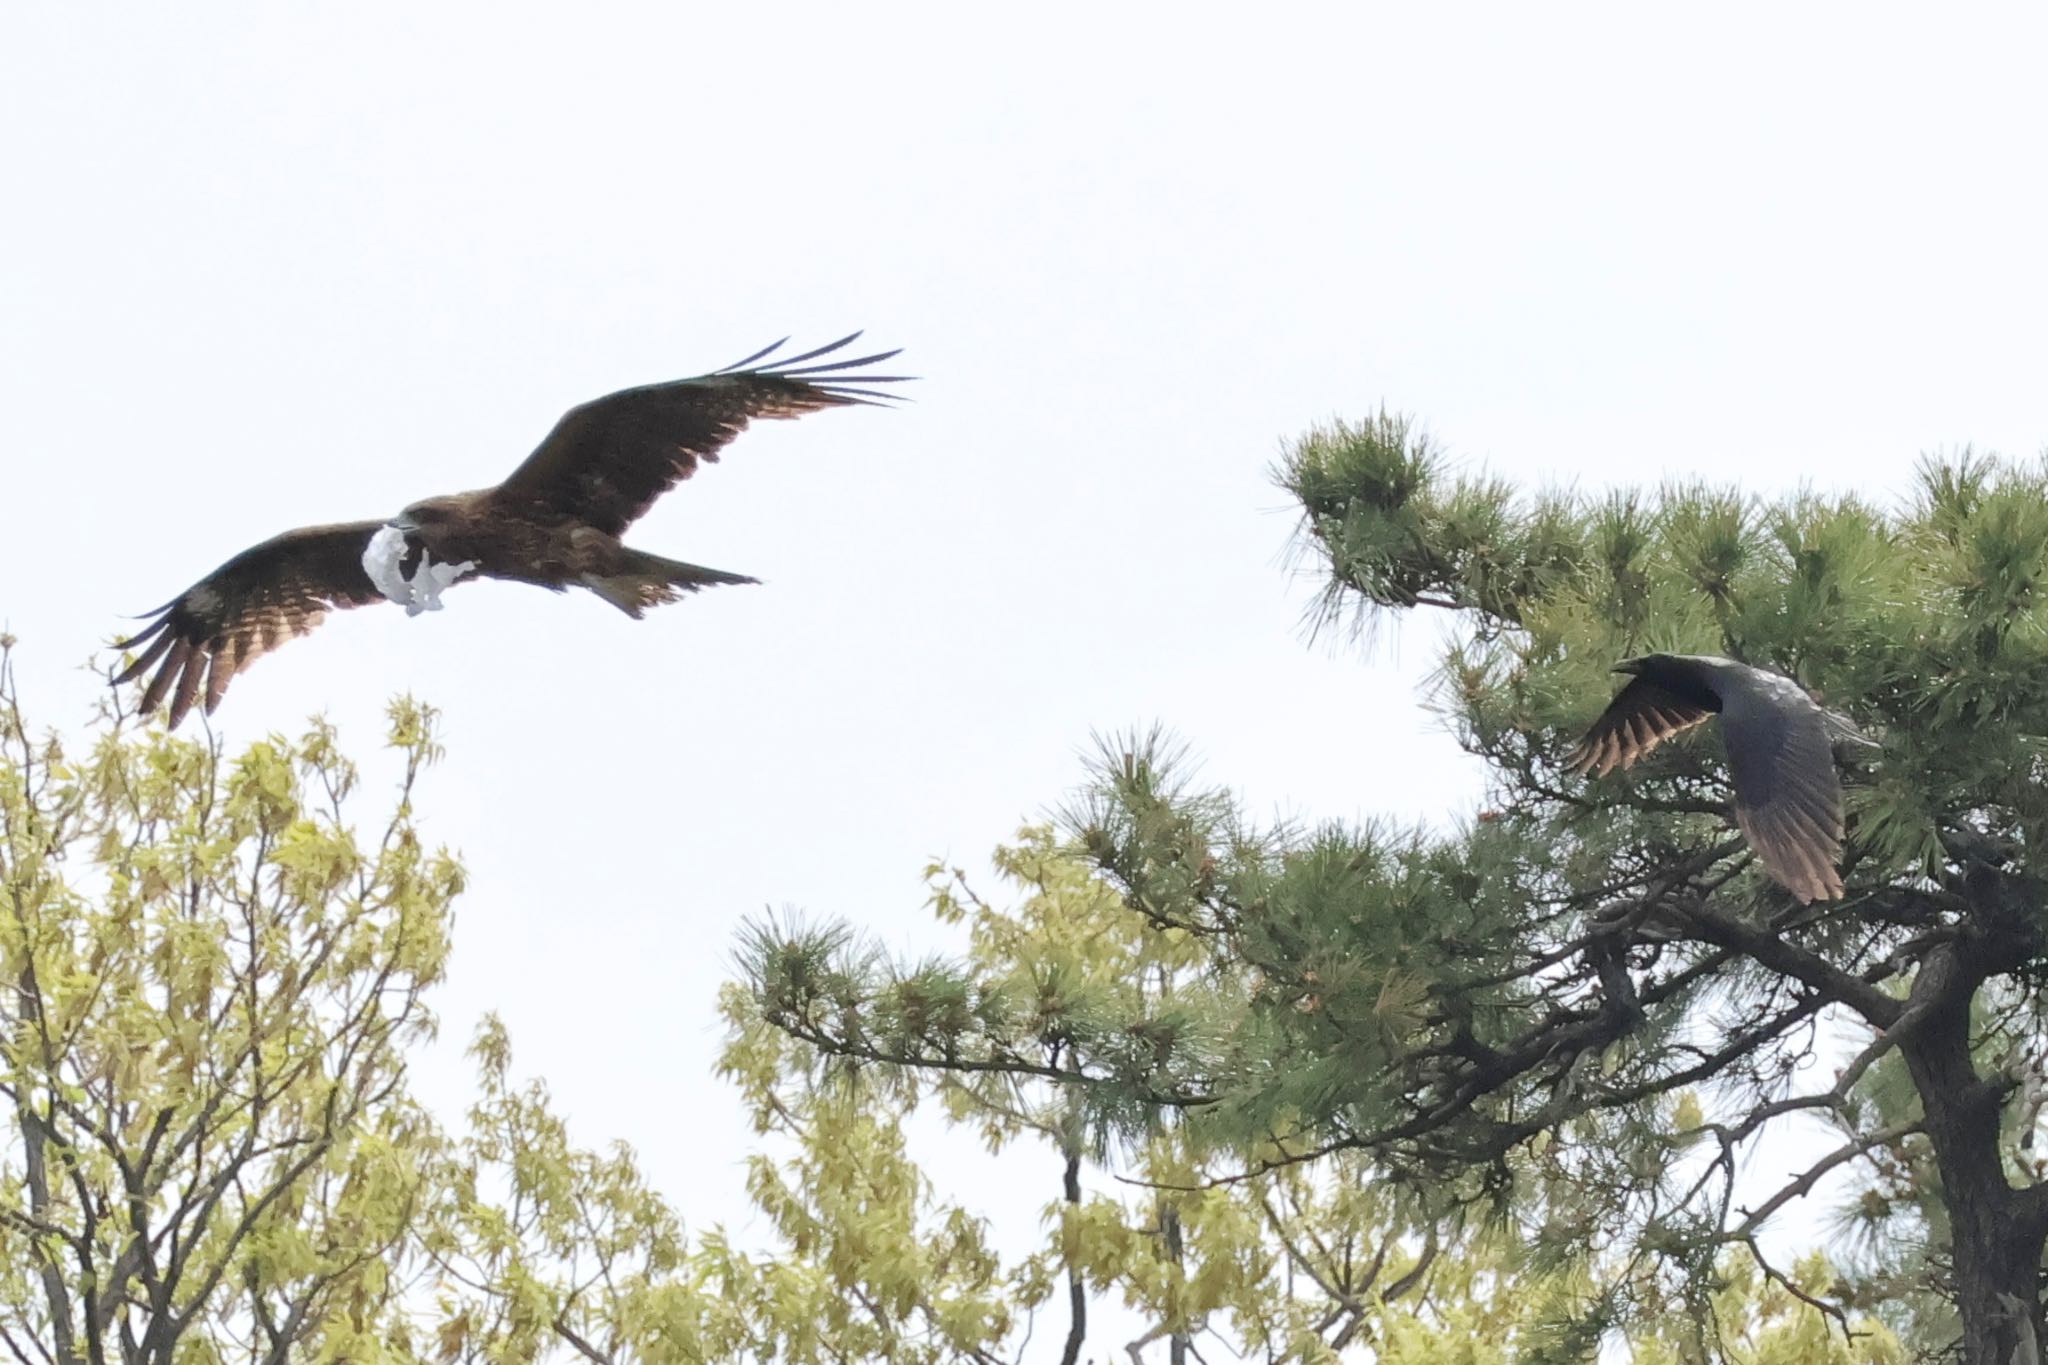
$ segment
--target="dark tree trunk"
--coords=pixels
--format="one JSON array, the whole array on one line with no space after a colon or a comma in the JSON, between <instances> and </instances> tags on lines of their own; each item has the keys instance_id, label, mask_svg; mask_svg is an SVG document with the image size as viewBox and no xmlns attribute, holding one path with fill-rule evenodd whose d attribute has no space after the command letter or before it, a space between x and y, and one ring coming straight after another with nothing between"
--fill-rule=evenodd
<instances>
[{"instance_id":1,"label":"dark tree trunk","mask_svg":"<svg viewBox=\"0 0 2048 1365\"><path fill-rule=\"evenodd\" d=\"M1946 946L1931 953L1913 986L1907 1018L1901 1018L1901 1050L1922 1101L1925 1129L1933 1147L1953 1236L1954 1287L1963 1327L1963 1359L1971 1365L2039 1365L2038 1344L2045 1339L2040 1284L2044 1243L2048 1243L2048 1201L2041 1186L2014 1188L2006 1178L1999 1148L2000 1111L2011 1084L1978 1076L1969 1051L1969 1002L1984 976L1966 965L1961 954Z\"/></svg>"},{"instance_id":2,"label":"dark tree trunk","mask_svg":"<svg viewBox=\"0 0 2048 1365\"><path fill-rule=\"evenodd\" d=\"M1086 1339L1087 1294L1084 1279L1078 1267L1070 1265L1068 1269L1070 1309L1070 1328L1062 1357L1062 1365L1077 1365ZM1080 1180L1081 1154L1077 1146L1069 1145L1064 1169L1063 1192L1065 1202L1073 1209L1078 1210L1081 1203L1082 1191Z\"/></svg>"},{"instance_id":3,"label":"dark tree trunk","mask_svg":"<svg viewBox=\"0 0 2048 1365\"><path fill-rule=\"evenodd\" d=\"M1177 1207L1171 1204L1162 1204L1160 1216L1161 1227L1170 1260L1178 1267L1184 1263L1184 1249L1181 1226ZM1187 1365L1190 1345L1190 1340L1184 1331L1176 1329L1171 1334L1169 1345L1169 1365Z\"/></svg>"}]
</instances>

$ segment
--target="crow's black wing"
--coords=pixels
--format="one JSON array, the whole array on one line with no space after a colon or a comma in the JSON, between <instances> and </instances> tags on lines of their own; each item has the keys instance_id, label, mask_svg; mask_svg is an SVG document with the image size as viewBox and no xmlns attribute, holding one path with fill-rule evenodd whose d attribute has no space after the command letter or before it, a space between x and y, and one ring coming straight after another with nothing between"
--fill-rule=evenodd
<instances>
[{"instance_id":1,"label":"crow's black wing","mask_svg":"<svg viewBox=\"0 0 2048 1365\"><path fill-rule=\"evenodd\" d=\"M1723 735L1729 761L1738 824L1770 874L1802 902L1839 899L1844 891L1838 869L1844 832L1843 797L1824 713L1791 679L1748 669L1741 674L1721 679Z\"/></svg>"},{"instance_id":2,"label":"crow's black wing","mask_svg":"<svg viewBox=\"0 0 2048 1365\"><path fill-rule=\"evenodd\" d=\"M1618 694L1566 759L1568 769L1598 777L1630 766L1664 740L1706 721L1713 712L1639 676Z\"/></svg>"}]
</instances>

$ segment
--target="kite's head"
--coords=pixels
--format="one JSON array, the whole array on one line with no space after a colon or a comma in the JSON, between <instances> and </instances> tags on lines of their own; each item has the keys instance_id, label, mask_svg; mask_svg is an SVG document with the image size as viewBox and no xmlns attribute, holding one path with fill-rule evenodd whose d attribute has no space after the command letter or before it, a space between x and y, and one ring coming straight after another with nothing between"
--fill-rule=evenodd
<instances>
[{"instance_id":1,"label":"kite's head","mask_svg":"<svg viewBox=\"0 0 2048 1365\"><path fill-rule=\"evenodd\" d=\"M461 500L454 497L443 496L420 500L408 506L388 524L404 532L412 532L430 529L445 525L455 518Z\"/></svg>"}]
</instances>

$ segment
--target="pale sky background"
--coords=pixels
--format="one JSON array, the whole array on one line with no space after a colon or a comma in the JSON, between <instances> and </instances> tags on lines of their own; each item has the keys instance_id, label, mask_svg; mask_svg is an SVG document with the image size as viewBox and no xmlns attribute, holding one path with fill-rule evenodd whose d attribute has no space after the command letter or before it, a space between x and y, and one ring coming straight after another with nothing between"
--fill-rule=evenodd
<instances>
[{"instance_id":1,"label":"pale sky background","mask_svg":"<svg viewBox=\"0 0 2048 1365\"><path fill-rule=\"evenodd\" d=\"M470 866L440 1049L420 1074L451 1114L468 1089L458 1053L483 1009L505 1015L521 1074L545 1074L584 1142L627 1138L693 1225L742 1220L740 1107L710 1072L734 926L766 905L850 918L905 949L944 944L922 909L921 866L935 852L970 864L1075 783L1090 730L1163 720L1261 811L1443 819L1474 802L1477 777L1414 697L1430 634L1376 655L1307 644L1297 624L1308 590L1279 567L1294 519L1265 473L1283 437L1384 403L1416 414L1469 467L1590 488L1706 472L1763 493L1797 485L1903 491L1918 452L1962 443L2027 455L2048 439L2047 86L2038 7L1733 6L355 5L12 6L0 23L0 608L36 720L75 729L97 685L78 666L111 635L237 550L292 525L394 513L416 497L496 482L576 401L725 364L786 333L814 345L856 328L905 353L915 405L759 426L634 529L636 545L766 579L629 620L588 595L465 586L439 616L345 613L238 679L216 721L234 744L325 710L358 753L376 744L388 695L406 688L444 708L449 759L424 789L425 820Z\"/></svg>"}]
</instances>

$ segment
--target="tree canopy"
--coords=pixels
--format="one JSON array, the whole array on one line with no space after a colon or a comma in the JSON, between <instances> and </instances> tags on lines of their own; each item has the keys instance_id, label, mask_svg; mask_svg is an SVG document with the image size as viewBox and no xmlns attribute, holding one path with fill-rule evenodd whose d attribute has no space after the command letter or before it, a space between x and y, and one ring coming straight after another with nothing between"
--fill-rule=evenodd
<instances>
[{"instance_id":1,"label":"tree canopy","mask_svg":"<svg viewBox=\"0 0 2048 1365\"><path fill-rule=\"evenodd\" d=\"M594 1150L574 1142L541 1081L515 1082L506 1030L487 1018L472 1047L480 1088L466 1116L431 1114L408 1086L407 1061L435 1026L427 1000L447 964L462 865L423 839L414 790L439 754L432 709L395 702L389 736L400 772L394 799L365 819L358 770L322 721L295 740L273 734L230 757L216 737L189 740L137 725L110 700L84 744L34 730L24 714L0 636L0 1026L0 1342L12 1360L50 1365L181 1365L229 1360L414 1364L553 1359L613 1362L946 1360L1006 1339L1019 1312L1016 1282L997 1273L979 1222L937 1202L881 1111L852 1106L775 1118L794 1146L756 1164L752 1186L776 1233L739 1247L715 1226L688 1237L675 1207L648 1183L630 1146ZM752 1074L740 1048L732 1073Z\"/></svg>"},{"instance_id":2,"label":"tree canopy","mask_svg":"<svg viewBox=\"0 0 2048 1365\"><path fill-rule=\"evenodd\" d=\"M1489 775L1485 807L1452 824L1256 826L1227 790L1196 783L1184 755L1155 734L1116 739L1060 818L1064 845L1114 898L1102 912L1159 958L1095 974L1057 953L999 969L981 959L894 961L831 929L762 931L748 960L760 1015L822 1056L971 1089L1033 1084L1057 1089L1060 1120L1082 1145L1142 1154L1165 1142L1195 1156L1184 1189L1302 1169L1372 1190L1416 1230L1519 1226L1523 1269L1581 1289L1554 1301L1549 1339L1564 1355L1671 1313L1705 1324L1740 1263L1839 1328L1869 1308L1974 1362L2036 1359L2048 1187L2029 1153L2042 1096L2042 881L2029 852L2044 837L2043 746L2048 733L2048 467L1962 454L1923 462L1915 488L1892 505L1856 493L1763 499L1701 484L1609 493L1523 492L1496 478L1459 475L1412 421L1386 414L1314 429L1289 446L1277 476L1303 509L1302 550L1324 579L1312 624L1369 640L1394 617L1437 608L1449 641L1428 698ZM1628 774L1588 784L1565 771L1571 746L1613 696L1615 660L1655 652L1723 656L1788 676L1875 740L1837 752L1849 808L1843 900L1801 905L1766 877L1734 825L1724 755L1706 731L1665 744ZM1909 1230L1824 1291L1766 1255L1761 1233L1832 1174L1857 1183L1862 1230ZM1800 1125L1832 1133L1831 1145L1777 1186L1744 1184L1751 1158ZM1361 763L1361 789L1389 779Z\"/></svg>"},{"instance_id":3,"label":"tree canopy","mask_svg":"<svg viewBox=\"0 0 2048 1365\"><path fill-rule=\"evenodd\" d=\"M1565 1308L1600 1289L1584 1266L1531 1264L1513 1226L1439 1219L1441 1206L1350 1152L1218 1183L1221 1154L1126 1107L1107 1115L1068 1086L1070 1044L1040 1048L1054 1076L858 1065L780 1027L742 983L722 998L731 1033L721 1069L762 1133L746 1182L762 1226L740 1239L718 1226L689 1229L628 1146L579 1143L539 1079L516 1079L506 1029L486 1018L471 1047L479 1084L466 1114L430 1113L408 1086L407 1062L435 1024L429 1005L450 954L462 865L426 840L416 800L438 751L432 710L402 701L390 713L396 790L379 802L325 723L228 751L216 738L179 739L110 707L81 743L31 729L0 643L0 963L12 988L0 996L0 1344L16 1362L423 1362L982 1361L1097 1358L1106 1338L1135 1358L1187 1360L1218 1341L1269 1360L1506 1361L1568 1346ZM1073 1001L1069 1038L1084 1039L1116 1010L1156 1013L1166 1001L1214 996L1204 944L1130 913L1121 891L1042 826L997 854L1008 903L982 899L959 869L931 868L933 910L966 935L978 970ZM1760 1364L1817 1358L1862 1365L1896 1358L1889 1336L1822 1340L1792 1294L1729 1257L1712 1292L1717 1336ZM1043 1223L998 1228L913 1159L905 1126L937 1114L1046 1188ZM1646 1315L1631 1339L1646 1361L1697 1359L1697 1326L1668 1313ZM1823 1293L1836 1274L1811 1260L1790 1276L1801 1293ZM899 997L906 1017L953 1008L942 995ZM1121 1134L1139 1143L1120 1183L1107 1162ZM851 939L828 935L825 958L856 951ZM764 925L753 950L781 951Z\"/></svg>"}]
</instances>

